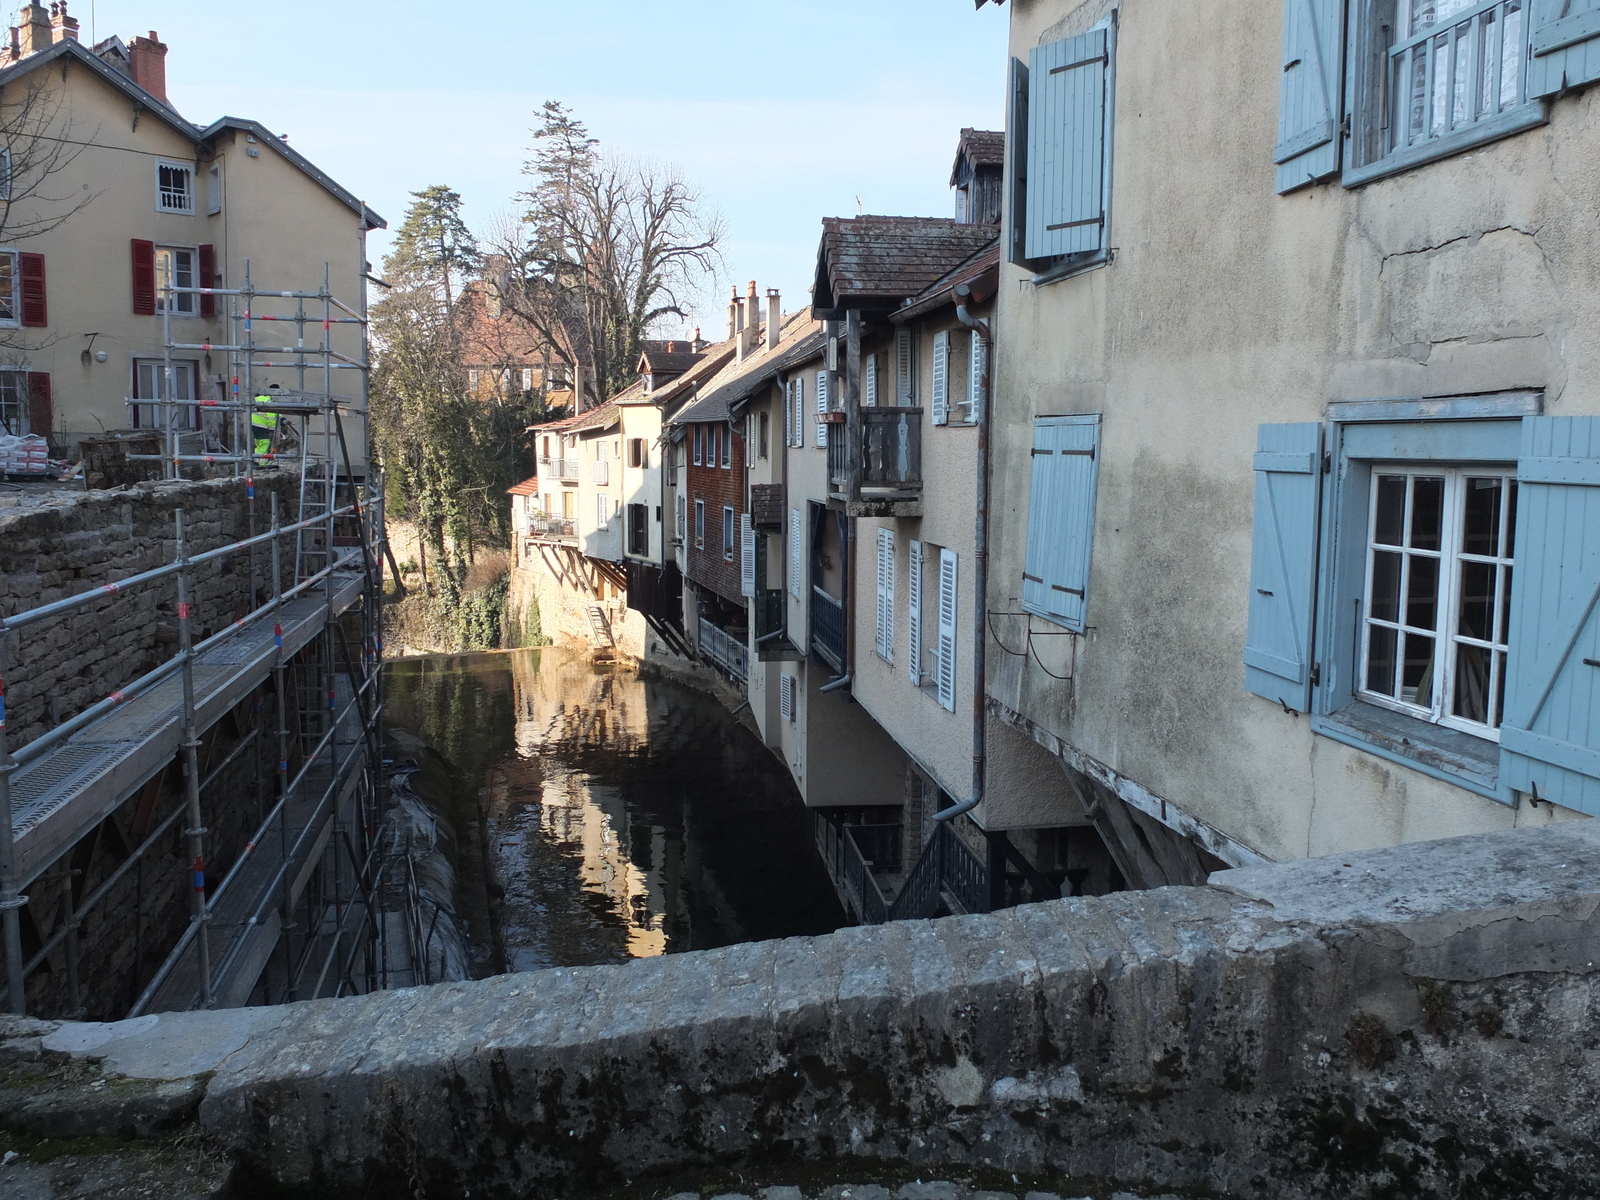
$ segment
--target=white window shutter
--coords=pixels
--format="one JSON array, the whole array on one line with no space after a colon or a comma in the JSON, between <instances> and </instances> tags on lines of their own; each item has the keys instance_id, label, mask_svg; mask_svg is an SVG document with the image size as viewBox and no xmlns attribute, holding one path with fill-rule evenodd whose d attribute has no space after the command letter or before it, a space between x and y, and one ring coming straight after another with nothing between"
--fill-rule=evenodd
<instances>
[{"instance_id":1,"label":"white window shutter","mask_svg":"<svg viewBox=\"0 0 1600 1200\"><path fill-rule=\"evenodd\" d=\"M864 404L869 407L875 407L877 403L877 354L871 354L866 357L864 364L864 389L865 393Z\"/></svg>"},{"instance_id":2,"label":"white window shutter","mask_svg":"<svg viewBox=\"0 0 1600 1200\"><path fill-rule=\"evenodd\" d=\"M802 556L801 550L802 540L802 523L801 514L798 509L791 509L790 530L790 592L797 599L801 598L802 574L801 570Z\"/></svg>"},{"instance_id":3,"label":"white window shutter","mask_svg":"<svg viewBox=\"0 0 1600 1200\"><path fill-rule=\"evenodd\" d=\"M686 535L686 496L680 493L677 498L677 511L676 516L677 536L681 541Z\"/></svg>"},{"instance_id":4,"label":"white window shutter","mask_svg":"<svg viewBox=\"0 0 1600 1200\"><path fill-rule=\"evenodd\" d=\"M756 543L749 513L741 513L740 518L741 560L741 595L748 598L754 597L756 592L755 582Z\"/></svg>"},{"instance_id":5,"label":"white window shutter","mask_svg":"<svg viewBox=\"0 0 1600 1200\"><path fill-rule=\"evenodd\" d=\"M977 330L972 330L970 334L969 373L969 419L974 423L979 423L983 417L983 405L985 392L986 358L987 348L983 339Z\"/></svg>"},{"instance_id":6,"label":"white window shutter","mask_svg":"<svg viewBox=\"0 0 1600 1200\"><path fill-rule=\"evenodd\" d=\"M816 447L827 447L827 425L821 420L821 416L829 411L828 372L819 370L816 375L816 411L818 415L816 430Z\"/></svg>"},{"instance_id":7,"label":"white window shutter","mask_svg":"<svg viewBox=\"0 0 1600 1200\"><path fill-rule=\"evenodd\" d=\"M910 679L914 686L920 686L922 682L921 664L923 652L921 632L921 589L923 570L923 543L919 540L912 540L909 545L908 588L908 654Z\"/></svg>"},{"instance_id":8,"label":"white window shutter","mask_svg":"<svg viewBox=\"0 0 1600 1200\"><path fill-rule=\"evenodd\" d=\"M949 331L940 331L934 336L932 374L930 394L932 414L931 418L933 425L947 425L949 417L948 375L950 338Z\"/></svg>"},{"instance_id":9,"label":"white window shutter","mask_svg":"<svg viewBox=\"0 0 1600 1200\"><path fill-rule=\"evenodd\" d=\"M941 549L940 556L938 610L939 623L937 677L938 699L941 706L953 712L955 708L956 665L957 583L957 553L948 549Z\"/></svg>"},{"instance_id":10,"label":"white window shutter","mask_svg":"<svg viewBox=\"0 0 1600 1200\"><path fill-rule=\"evenodd\" d=\"M794 689L795 677L785 673L780 675L780 713L783 720L793 722L795 718Z\"/></svg>"},{"instance_id":11,"label":"white window shutter","mask_svg":"<svg viewBox=\"0 0 1600 1200\"><path fill-rule=\"evenodd\" d=\"M881 526L878 530L877 545L878 559L877 568L876 651L880 657L891 663L893 659L894 543L894 531Z\"/></svg>"},{"instance_id":12,"label":"white window shutter","mask_svg":"<svg viewBox=\"0 0 1600 1200\"><path fill-rule=\"evenodd\" d=\"M784 430L784 442L786 446L792 444L792 407L789 401L790 391L790 384L786 381L783 386Z\"/></svg>"},{"instance_id":13,"label":"white window shutter","mask_svg":"<svg viewBox=\"0 0 1600 1200\"><path fill-rule=\"evenodd\" d=\"M794 445L799 447L804 445L803 400L803 377L797 377L791 381L793 417Z\"/></svg>"},{"instance_id":14,"label":"white window shutter","mask_svg":"<svg viewBox=\"0 0 1600 1200\"><path fill-rule=\"evenodd\" d=\"M914 367L912 330L903 328L897 331L896 346L896 401L898 406L909 407L914 404L913 371Z\"/></svg>"}]
</instances>

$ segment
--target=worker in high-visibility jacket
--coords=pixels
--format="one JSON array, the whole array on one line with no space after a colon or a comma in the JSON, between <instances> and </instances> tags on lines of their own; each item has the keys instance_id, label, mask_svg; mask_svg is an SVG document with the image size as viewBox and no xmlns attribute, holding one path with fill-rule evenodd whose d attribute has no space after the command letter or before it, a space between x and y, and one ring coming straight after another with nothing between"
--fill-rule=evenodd
<instances>
[{"instance_id":1,"label":"worker in high-visibility jacket","mask_svg":"<svg viewBox=\"0 0 1600 1200\"><path fill-rule=\"evenodd\" d=\"M265 457L271 454L279 419L277 412L266 411L260 406L277 404L279 385L275 383L269 386L267 392L254 397L254 402L257 407L251 414L251 422L254 440L254 456Z\"/></svg>"}]
</instances>

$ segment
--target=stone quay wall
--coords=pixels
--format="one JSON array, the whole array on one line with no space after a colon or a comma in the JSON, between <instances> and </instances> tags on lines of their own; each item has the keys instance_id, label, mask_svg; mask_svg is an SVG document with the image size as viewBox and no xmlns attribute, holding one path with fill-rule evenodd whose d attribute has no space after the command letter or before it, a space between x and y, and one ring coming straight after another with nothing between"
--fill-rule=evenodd
<instances>
[{"instance_id":1,"label":"stone quay wall","mask_svg":"<svg viewBox=\"0 0 1600 1200\"><path fill-rule=\"evenodd\" d=\"M176 546L174 512L185 509L191 553L200 553L249 536L251 506L243 481L229 480L147 482L113 490L22 495L0 510L0 616L8 616L173 562ZM125 591L60 617L0 637L0 668L7 685L8 738L13 749L47 731L177 653L175 580L169 579ZM194 572L195 638L200 640L251 610L251 562L248 551ZM278 492L282 522L291 523L297 496L297 475L276 470L256 478L254 507L256 532L270 529L271 493ZM256 591L270 594L270 548L262 547L256 554ZM286 580L293 578L293 536L284 538L283 565Z\"/></svg>"},{"instance_id":2,"label":"stone quay wall","mask_svg":"<svg viewBox=\"0 0 1600 1200\"><path fill-rule=\"evenodd\" d=\"M1241 1198L1566 1197L1600 1194L1600 825L1585 821L1216 874L1208 885L1042 903L989 915L903 923L596 968L555 970L271 1009L160 1015L112 1025L0 1022L0 1061L40 1081L0 1109L0 1125L44 1137L145 1132L196 1122L240 1161L240 1175L281 1195L562 1196L701 1166L821 1159L846 1179L868 1158L910 1165L925 1177L963 1163L1087 1183Z\"/></svg>"}]
</instances>

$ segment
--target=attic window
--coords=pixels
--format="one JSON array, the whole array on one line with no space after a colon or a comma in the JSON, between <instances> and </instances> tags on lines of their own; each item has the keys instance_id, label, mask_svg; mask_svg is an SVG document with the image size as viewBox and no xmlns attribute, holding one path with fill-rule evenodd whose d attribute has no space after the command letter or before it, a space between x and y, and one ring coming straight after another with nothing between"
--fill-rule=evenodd
<instances>
[{"instance_id":1,"label":"attic window","mask_svg":"<svg viewBox=\"0 0 1600 1200\"><path fill-rule=\"evenodd\" d=\"M193 168L186 165L162 161L157 162L157 211L188 214L194 212Z\"/></svg>"}]
</instances>

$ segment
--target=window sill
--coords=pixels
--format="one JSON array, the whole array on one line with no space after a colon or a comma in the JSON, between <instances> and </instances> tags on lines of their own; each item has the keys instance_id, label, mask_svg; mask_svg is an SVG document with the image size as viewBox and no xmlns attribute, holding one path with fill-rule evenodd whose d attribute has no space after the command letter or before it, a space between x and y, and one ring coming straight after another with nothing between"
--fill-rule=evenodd
<instances>
[{"instance_id":1,"label":"window sill","mask_svg":"<svg viewBox=\"0 0 1600 1200\"><path fill-rule=\"evenodd\" d=\"M1346 168L1341 179L1342 186L1351 188L1404 172L1425 164L1456 155L1548 122L1547 106L1541 101L1534 101L1513 111L1484 122L1470 129L1389 155L1367 166Z\"/></svg>"},{"instance_id":2,"label":"window sill","mask_svg":"<svg viewBox=\"0 0 1600 1200\"><path fill-rule=\"evenodd\" d=\"M1360 701L1354 701L1334 713L1313 719L1313 731L1506 804L1512 798L1498 785L1499 745L1475 736Z\"/></svg>"},{"instance_id":3,"label":"window sill","mask_svg":"<svg viewBox=\"0 0 1600 1200\"><path fill-rule=\"evenodd\" d=\"M1029 282L1036 286L1043 286L1110 264L1111 254L1106 249L1079 256L1073 256L1045 268L1033 274Z\"/></svg>"}]
</instances>

